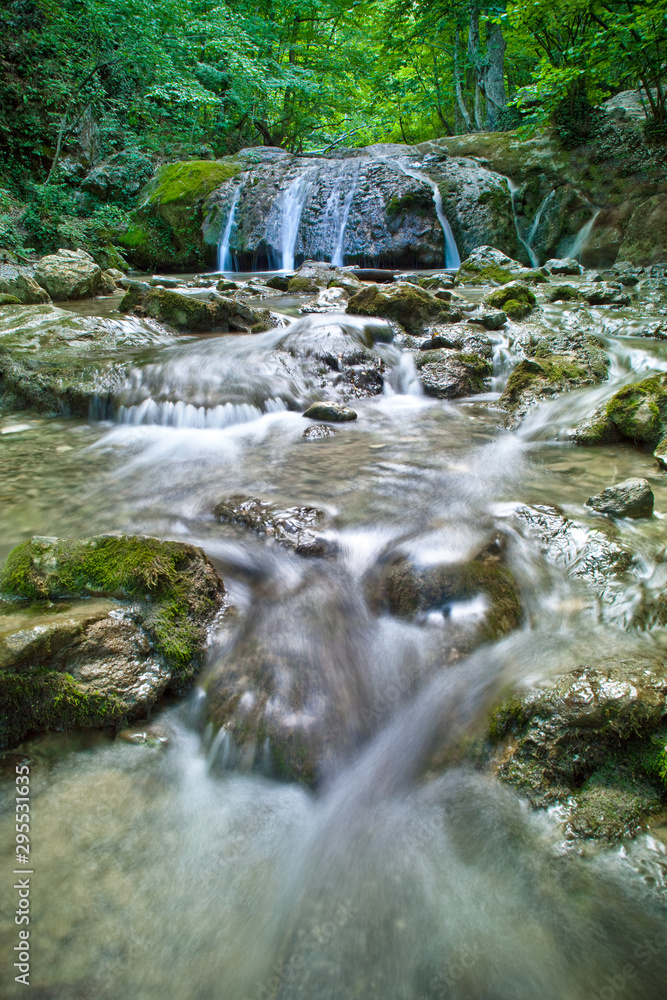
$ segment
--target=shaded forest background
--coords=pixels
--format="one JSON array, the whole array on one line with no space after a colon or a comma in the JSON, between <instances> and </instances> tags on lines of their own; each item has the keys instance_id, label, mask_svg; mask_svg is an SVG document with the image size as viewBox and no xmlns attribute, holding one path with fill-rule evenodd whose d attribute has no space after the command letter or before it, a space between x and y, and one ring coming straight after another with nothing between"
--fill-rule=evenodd
<instances>
[{"instance_id":1,"label":"shaded forest background","mask_svg":"<svg viewBox=\"0 0 667 1000\"><path fill-rule=\"evenodd\" d=\"M514 0L508 3L458 0L177 0L7 0L0 11L0 246L19 251L28 243L46 249L65 240L87 242L117 223L157 164L167 159L214 158L254 145L272 145L300 154L382 142L417 143L437 136L489 130L549 128L567 148L585 141L595 126L595 105L622 90L639 88L646 106L646 141L663 144L667 136L667 94L662 83L667 55L667 0ZM81 190L81 182L95 162L112 161L117 179L112 188ZM63 217L73 232L63 234Z\"/></svg>"}]
</instances>

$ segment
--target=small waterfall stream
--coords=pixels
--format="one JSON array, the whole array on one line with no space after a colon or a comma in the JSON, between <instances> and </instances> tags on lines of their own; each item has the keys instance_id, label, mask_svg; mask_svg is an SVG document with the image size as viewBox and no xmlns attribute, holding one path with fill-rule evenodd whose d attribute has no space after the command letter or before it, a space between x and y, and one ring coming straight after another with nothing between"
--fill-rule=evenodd
<instances>
[{"instance_id":1,"label":"small waterfall stream","mask_svg":"<svg viewBox=\"0 0 667 1000\"><path fill-rule=\"evenodd\" d=\"M398 159L394 160L387 159L385 161L406 175L422 182L432 191L433 200L437 216L443 232L445 244L445 268L455 269L460 266L461 261L455 238L448 220L445 214L440 190L436 182L425 174L404 164Z\"/></svg>"},{"instance_id":2,"label":"small waterfall stream","mask_svg":"<svg viewBox=\"0 0 667 1000\"><path fill-rule=\"evenodd\" d=\"M285 271L293 271L295 266L295 253L302 213L313 182L316 168L311 166L307 168L293 180L282 196L281 231L281 269Z\"/></svg>"},{"instance_id":3,"label":"small waterfall stream","mask_svg":"<svg viewBox=\"0 0 667 1000\"><path fill-rule=\"evenodd\" d=\"M594 227L601 210L592 206L593 210L591 217L581 228L575 237L568 252L569 256L575 259L579 260L589 241Z\"/></svg>"},{"instance_id":4,"label":"small waterfall stream","mask_svg":"<svg viewBox=\"0 0 667 1000\"><path fill-rule=\"evenodd\" d=\"M234 271L234 262L230 250L230 242L233 228L235 221L237 208L241 197L242 185L238 185L234 190L225 226L221 234L218 253L218 269L222 272L230 272Z\"/></svg>"}]
</instances>

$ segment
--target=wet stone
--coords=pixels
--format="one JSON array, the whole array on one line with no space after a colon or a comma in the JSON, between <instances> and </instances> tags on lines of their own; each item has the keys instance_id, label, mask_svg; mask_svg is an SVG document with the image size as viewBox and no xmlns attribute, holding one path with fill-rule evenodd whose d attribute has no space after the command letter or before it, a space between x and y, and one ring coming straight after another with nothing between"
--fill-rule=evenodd
<instances>
[{"instance_id":1,"label":"wet stone","mask_svg":"<svg viewBox=\"0 0 667 1000\"><path fill-rule=\"evenodd\" d=\"M654 508L654 495L650 485L646 479L638 478L631 478L620 483L608 487L599 494L588 498L587 504L598 512L618 517L638 518L651 516Z\"/></svg>"},{"instance_id":2,"label":"wet stone","mask_svg":"<svg viewBox=\"0 0 667 1000\"><path fill-rule=\"evenodd\" d=\"M318 424L308 427L303 433L303 438L310 440L320 440L334 436L338 433L336 429L325 424Z\"/></svg>"},{"instance_id":3,"label":"wet stone","mask_svg":"<svg viewBox=\"0 0 667 1000\"><path fill-rule=\"evenodd\" d=\"M311 405L303 414L304 417L316 420L336 422L347 422L357 420L357 413L352 409L341 404L333 403L319 402Z\"/></svg>"},{"instance_id":4,"label":"wet stone","mask_svg":"<svg viewBox=\"0 0 667 1000\"><path fill-rule=\"evenodd\" d=\"M299 555L323 557L332 553L333 547L332 542L316 532L327 525L328 518L325 512L318 508L304 506L284 508L269 501L243 495L237 495L220 502L214 509L215 518L222 523L238 525L247 528L263 537L271 539L294 550Z\"/></svg>"}]
</instances>

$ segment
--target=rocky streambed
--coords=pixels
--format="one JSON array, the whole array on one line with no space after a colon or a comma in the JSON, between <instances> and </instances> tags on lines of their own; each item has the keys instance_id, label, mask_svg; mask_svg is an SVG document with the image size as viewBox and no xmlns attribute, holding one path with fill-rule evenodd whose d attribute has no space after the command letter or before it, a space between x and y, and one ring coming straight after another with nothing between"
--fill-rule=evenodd
<instances>
[{"instance_id":1,"label":"rocky streambed","mask_svg":"<svg viewBox=\"0 0 667 1000\"><path fill-rule=\"evenodd\" d=\"M667 395L667 266L621 263L597 272L560 257L537 269L483 245L453 270L373 271L309 261L288 274L109 277L97 299L81 299L73 270L92 271L89 261L65 257L68 298L55 305L39 297L0 304L0 447L3 453L0 690L2 694L3 844L11 845L15 764L31 766L36 894L35 983L46 997L208 996L293 998L582 997L613 987L615 997L662 997L667 960L663 934L667 883L667 700L665 566Z\"/></svg>"}]
</instances>

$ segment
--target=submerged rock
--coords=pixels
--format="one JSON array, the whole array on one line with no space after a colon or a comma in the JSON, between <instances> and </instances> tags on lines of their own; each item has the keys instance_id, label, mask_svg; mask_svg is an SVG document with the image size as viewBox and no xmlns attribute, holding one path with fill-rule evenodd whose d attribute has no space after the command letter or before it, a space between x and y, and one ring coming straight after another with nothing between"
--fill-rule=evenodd
<instances>
[{"instance_id":1,"label":"submerged rock","mask_svg":"<svg viewBox=\"0 0 667 1000\"><path fill-rule=\"evenodd\" d=\"M525 318L535 309L537 302L534 292L521 281L510 281L485 297L484 303L497 309L502 309L512 320L520 320Z\"/></svg>"},{"instance_id":2,"label":"submerged rock","mask_svg":"<svg viewBox=\"0 0 667 1000\"><path fill-rule=\"evenodd\" d=\"M347 312L355 315L380 317L398 322L408 333L419 334L432 323L458 322L462 317L461 311L411 283L393 286L381 287L374 285L366 287L352 296L347 305Z\"/></svg>"},{"instance_id":3,"label":"submerged rock","mask_svg":"<svg viewBox=\"0 0 667 1000\"><path fill-rule=\"evenodd\" d=\"M284 508L268 501L242 495L237 495L220 502L214 509L215 518L222 523L239 525L247 528L266 538L271 539L294 550L299 555L320 556L329 555L333 546L326 538L317 532L327 525L328 518L324 511L313 507L292 507Z\"/></svg>"},{"instance_id":4,"label":"submerged rock","mask_svg":"<svg viewBox=\"0 0 667 1000\"><path fill-rule=\"evenodd\" d=\"M81 250L74 251L60 248L57 253L41 258L35 269L35 279L40 286L47 291L52 300L59 301L73 300L94 297L102 286L102 271L89 254Z\"/></svg>"},{"instance_id":5,"label":"submerged rock","mask_svg":"<svg viewBox=\"0 0 667 1000\"><path fill-rule=\"evenodd\" d=\"M318 424L309 427L304 431L302 437L308 440L320 440L334 436L338 433L336 429L325 424Z\"/></svg>"},{"instance_id":6,"label":"submerged rock","mask_svg":"<svg viewBox=\"0 0 667 1000\"><path fill-rule=\"evenodd\" d=\"M476 353L466 353L443 349L421 351L415 355L415 364L419 373L424 391L428 395L443 399L452 399L484 392L489 389L489 379L493 372L493 364L485 357Z\"/></svg>"},{"instance_id":7,"label":"submerged rock","mask_svg":"<svg viewBox=\"0 0 667 1000\"><path fill-rule=\"evenodd\" d=\"M618 517L628 517L635 518L652 516L654 505L654 495L648 480L640 478L631 478L622 482L606 488L599 494L588 498L587 505L599 512Z\"/></svg>"},{"instance_id":8,"label":"submerged rock","mask_svg":"<svg viewBox=\"0 0 667 1000\"><path fill-rule=\"evenodd\" d=\"M166 690L185 691L204 658L207 628L223 602L226 588L202 550L190 545L141 536L104 535L81 540L35 537L12 550L0 575L0 594L13 602L4 605L6 629L0 653L0 689L7 712L2 741L9 746L33 732L82 726L106 726L145 713Z\"/></svg>"},{"instance_id":9,"label":"submerged rock","mask_svg":"<svg viewBox=\"0 0 667 1000\"><path fill-rule=\"evenodd\" d=\"M546 282L547 278L538 270L526 268L518 261L512 259L501 251L489 246L481 246L473 250L469 257L462 262L456 276L459 283L464 284L496 284L503 285L516 280L533 284Z\"/></svg>"},{"instance_id":10,"label":"submerged rock","mask_svg":"<svg viewBox=\"0 0 667 1000\"><path fill-rule=\"evenodd\" d=\"M260 332L271 328L274 324L267 310L258 311L224 296L213 293L205 300L159 287L143 286L138 281L129 287L119 306L121 312L133 311L137 314L148 316L180 331L189 332L219 331L224 332Z\"/></svg>"},{"instance_id":11,"label":"submerged rock","mask_svg":"<svg viewBox=\"0 0 667 1000\"><path fill-rule=\"evenodd\" d=\"M337 422L349 422L357 419L357 413L352 409L341 404L322 402L315 402L303 414L304 417L315 420Z\"/></svg>"},{"instance_id":12,"label":"submerged rock","mask_svg":"<svg viewBox=\"0 0 667 1000\"><path fill-rule=\"evenodd\" d=\"M648 655L631 659L614 657L579 666L542 690L508 701L495 712L490 726L491 759L499 777L521 789L537 806L560 804L571 836L617 838L635 835L645 825L650 813L660 809L667 791L667 728L667 673L661 657Z\"/></svg>"}]
</instances>

